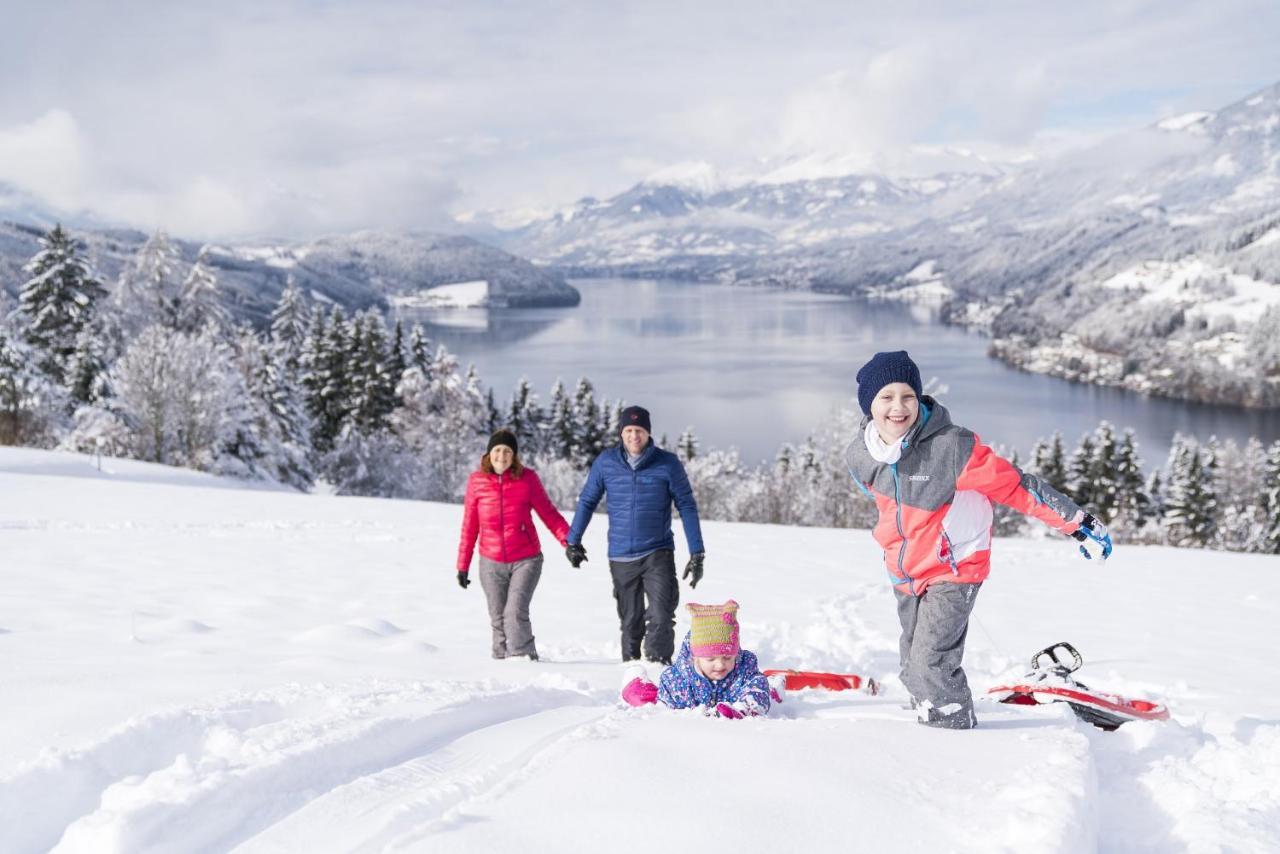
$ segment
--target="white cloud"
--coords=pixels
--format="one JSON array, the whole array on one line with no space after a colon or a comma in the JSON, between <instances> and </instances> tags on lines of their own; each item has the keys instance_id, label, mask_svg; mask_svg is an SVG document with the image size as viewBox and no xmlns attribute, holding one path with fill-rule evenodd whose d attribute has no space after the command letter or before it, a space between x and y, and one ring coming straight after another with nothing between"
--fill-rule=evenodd
<instances>
[{"instance_id":1,"label":"white cloud","mask_svg":"<svg viewBox=\"0 0 1280 854\"><path fill-rule=\"evenodd\" d=\"M59 207L76 207L84 196L86 173L84 143L74 118L66 110L54 108L31 121L6 128L0 127L0 180Z\"/></svg>"},{"instance_id":2,"label":"white cloud","mask_svg":"<svg viewBox=\"0 0 1280 854\"><path fill-rule=\"evenodd\" d=\"M999 1L977 7L951 3L765 2L606 4L434 3L382 0L356 5L293 1L268 6L236 0L213 7L122 3L23 4L6 11L0 42L0 181L27 189L49 204L197 237L304 234L360 227L431 228L452 212L478 208L555 206L583 195L605 196L671 164L706 161L724 175L810 154L889 169L922 143L1012 155L1151 121L1161 113L1215 108L1280 75L1272 47L1280 30L1280 8L1266 0L1221 0L1219 4L1087 1L1059 7Z\"/></svg>"}]
</instances>

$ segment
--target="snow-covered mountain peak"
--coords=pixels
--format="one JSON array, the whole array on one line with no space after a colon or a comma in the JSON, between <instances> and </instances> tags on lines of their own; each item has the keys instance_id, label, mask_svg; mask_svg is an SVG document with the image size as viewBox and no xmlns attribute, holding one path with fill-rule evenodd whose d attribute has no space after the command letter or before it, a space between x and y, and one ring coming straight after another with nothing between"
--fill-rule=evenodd
<instances>
[{"instance_id":1,"label":"snow-covered mountain peak","mask_svg":"<svg viewBox=\"0 0 1280 854\"><path fill-rule=\"evenodd\" d=\"M640 186L655 187L673 187L700 195L709 195L729 187L734 183L724 174L711 164L705 161L684 161L667 166L653 172L640 182Z\"/></svg>"}]
</instances>

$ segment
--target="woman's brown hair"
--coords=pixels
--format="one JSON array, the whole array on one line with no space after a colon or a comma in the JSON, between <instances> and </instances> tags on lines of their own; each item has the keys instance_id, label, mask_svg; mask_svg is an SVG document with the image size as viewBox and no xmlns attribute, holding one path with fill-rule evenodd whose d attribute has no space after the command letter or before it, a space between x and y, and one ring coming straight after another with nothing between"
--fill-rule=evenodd
<instances>
[{"instance_id":1,"label":"woman's brown hair","mask_svg":"<svg viewBox=\"0 0 1280 854\"><path fill-rule=\"evenodd\" d=\"M513 460L511 465L508 469L513 478L518 478L522 475L524 468L519 456L518 452L513 452ZM488 451L481 457L479 467L484 474L493 474L494 472L489 456Z\"/></svg>"}]
</instances>

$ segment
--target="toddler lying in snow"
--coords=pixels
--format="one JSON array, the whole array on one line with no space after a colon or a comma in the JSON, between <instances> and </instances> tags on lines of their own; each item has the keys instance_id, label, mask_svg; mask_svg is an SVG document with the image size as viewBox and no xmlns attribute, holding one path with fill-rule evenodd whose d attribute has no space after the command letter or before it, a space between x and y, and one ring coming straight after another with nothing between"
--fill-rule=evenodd
<instances>
[{"instance_id":1,"label":"toddler lying in snow","mask_svg":"<svg viewBox=\"0 0 1280 854\"><path fill-rule=\"evenodd\" d=\"M702 708L707 715L734 719L767 714L772 701L781 699L771 688L765 676L759 672L756 655L739 646L739 628L736 618L738 603L731 600L721 605L688 604L692 617L691 627L673 664L663 670L657 686L641 675L629 680L621 692L622 699L633 707L659 702L673 709Z\"/></svg>"}]
</instances>

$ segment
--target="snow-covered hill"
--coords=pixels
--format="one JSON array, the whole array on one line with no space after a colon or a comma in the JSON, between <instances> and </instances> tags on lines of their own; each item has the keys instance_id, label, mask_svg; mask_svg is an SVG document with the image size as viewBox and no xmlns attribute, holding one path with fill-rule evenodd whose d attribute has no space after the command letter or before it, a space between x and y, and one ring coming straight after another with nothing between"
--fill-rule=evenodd
<instances>
[{"instance_id":1,"label":"snow-covered hill","mask_svg":"<svg viewBox=\"0 0 1280 854\"><path fill-rule=\"evenodd\" d=\"M987 330L997 353L1024 368L1169 396L1252 406L1280 407L1280 348L1247 347L1256 357L1243 366L1233 354L1243 345L1280 337L1280 310L1263 317L1280 288L1280 83L1218 111L1176 117L1055 158L1014 164L981 163L923 178L865 173L831 175L835 162L797 163L727 188L713 182L643 183L610 200L590 199L506 233L502 245L536 260L580 273L664 277L778 285L946 304L946 318ZM1213 271L1171 300L1148 298L1137 313L1128 311L1129 295L1106 284L1116 277L1153 264L1190 265ZM1240 276L1249 294L1268 293L1225 313L1220 307L1241 297ZM934 275L925 290L912 274L928 263Z\"/></svg>"},{"instance_id":2,"label":"snow-covered hill","mask_svg":"<svg viewBox=\"0 0 1280 854\"><path fill-rule=\"evenodd\" d=\"M559 275L506 252L465 237L423 233L360 232L301 243L214 245L209 248L208 261L216 275L228 309L237 317L259 322L268 316L290 278L314 297L357 310L376 305L384 307L395 298L413 298L438 286L485 281L488 305L519 307L577 305L581 295ZM144 233L124 230L74 231L85 243L89 260L110 285L148 237ZM21 269L38 250L44 227L0 221L0 287L15 293L27 276ZM173 240L187 264L193 263L202 246L197 242Z\"/></svg>"},{"instance_id":3,"label":"snow-covered hill","mask_svg":"<svg viewBox=\"0 0 1280 854\"><path fill-rule=\"evenodd\" d=\"M600 518L587 533L591 561L576 571L551 549L532 613L543 662L489 660L483 595L456 587L452 572L461 509L457 506L227 489L151 466L144 480L86 457L0 448L0 547L6 573L0 605L0 851L564 851L567 844L644 853L677 841L690 850L1265 851L1280 848L1280 699L1269 645L1280 610L1280 559L1123 546L1105 566L1082 561L1062 538L998 541L993 575L980 595L966 663L975 687L1021 671L1033 650L1066 638L1082 649L1093 686L1168 700L1172 722L1129 724L1110 735L1081 724L1060 708L1024 709L980 704L981 728L964 734L915 725L895 678L897 633L893 599L868 532L708 523L708 576L685 601L740 601L744 641L767 665L852 670L886 680L886 695L793 693L771 718L736 722L618 704L617 630Z\"/></svg>"}]
</instances>

